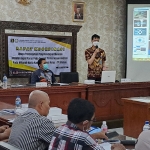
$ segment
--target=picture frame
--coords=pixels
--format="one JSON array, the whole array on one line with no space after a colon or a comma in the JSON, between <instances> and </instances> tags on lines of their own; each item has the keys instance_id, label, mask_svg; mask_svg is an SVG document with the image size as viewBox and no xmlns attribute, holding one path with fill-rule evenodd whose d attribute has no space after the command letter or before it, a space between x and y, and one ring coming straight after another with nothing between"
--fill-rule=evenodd
<instances>
[{"instance_id":1,"label":"picture frame","mask_svg":"<svg viewBox=\"0 0 150 150\"><path fill-rule=\"evenodd\" d=\"M73 1L72 4L72 14L73 22L84 22L85 20L85 3L83 2L77 2Z\"/></svg>"}]
</instances>

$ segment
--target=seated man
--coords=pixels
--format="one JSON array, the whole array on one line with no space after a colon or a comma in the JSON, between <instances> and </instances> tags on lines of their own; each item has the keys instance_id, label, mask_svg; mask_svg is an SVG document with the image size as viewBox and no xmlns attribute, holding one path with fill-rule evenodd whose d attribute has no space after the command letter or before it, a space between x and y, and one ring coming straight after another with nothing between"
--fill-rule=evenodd
<instances>
[{"instance_id":1,"label":"seated man","mask_svg":"<svg viewBox=\"0 0 150 150\"><path fill-rule=\"evenodd\" d=\"M11 127L10 129L8 125L4 125L0 127L0 141L8 139L11 131Z\"/></svg>"},{"instance_id":2,"label":"seated man","mask_svg":"<svg viewBox=\"0 0 150 150\"><path fill-rule=\"evenodd\" d=\"M52 71L48 69L48 64L46 63L46 59L44 58L40 58L38 61L39 70L38 68L36 71L35 70L31 76L31 84L35 84L37 82L48 82L52 83L56 82L54 75Z\"/></svg>"},{"instance_id":3,"label":"seated man","mask_svg":"<svg viewBox=\"0 0 150 150\"><path fill-rule=\"evenodd\" d=\"M46 148L48 148L48 146L51 140L51 138L55 130L54 124L46 117L48 115L50 107L49 106L50 102L48 94L42 91L36 90L34 91L32 91L29 96L29 106L28 110L23 114L17 117L13 123L8 143L14 146L24 150L43 150Z\"/></svg>"},{"instance_id":4,"label":"seated man","mask_svg":"<svg viewBox=\"0 0 150 150\"><path fill-rule=\"evenodd\" d=\"M49 150L94 150L104 150L104 148L98 144L97 144L95 140L98 139L107 139L105 133L101 132L96 133L92 135L89 134L88 131L92 124L95 117L95 109L93 104L86 100L78 98L75 98L75 99L71 101L68 107L67 113L68 115L68 120L69 120L66 124L61 126L57 128L52 137L51 142L49 148ZM125 150L124 146L120 145L122 144L112 145L112 150Z\"/></svg>"},{"instance_id":5,"label":"seated man","mask_svg":"<svg viewBox=\"0 0 150 150\"><path fill-rule=\"evenodd\" d=\"M150 130L145 130L147 131L143 131L139 136L137 142L135 146L135 150L150 150Z\"/></svg>"}]
</instances>

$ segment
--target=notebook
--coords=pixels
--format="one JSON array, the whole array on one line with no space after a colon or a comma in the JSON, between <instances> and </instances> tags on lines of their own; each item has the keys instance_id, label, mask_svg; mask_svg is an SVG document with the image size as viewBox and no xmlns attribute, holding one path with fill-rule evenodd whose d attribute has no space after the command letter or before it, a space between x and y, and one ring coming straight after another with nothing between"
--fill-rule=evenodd
<instances>
[{"instance_id":1,"label":"notebook","mask_svg":"<svg viewBox=\"0 0 150 150\"><path fill-rule=\"evenodd\" d=\"M115 82L116 72L117 71L102 71L101 82L102 83L114 83Z\"/></svg>"}]
</instances>

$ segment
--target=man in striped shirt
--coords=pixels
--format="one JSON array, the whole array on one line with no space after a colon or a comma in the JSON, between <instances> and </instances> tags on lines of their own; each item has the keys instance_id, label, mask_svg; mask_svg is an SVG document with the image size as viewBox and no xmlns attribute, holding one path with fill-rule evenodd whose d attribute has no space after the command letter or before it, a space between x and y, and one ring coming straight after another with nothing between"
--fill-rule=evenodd
<instances>
[{"instance_id":1,"label":"man in striped shirt","mask_svg":"<svg viewBox=\"0 0 150 150\"><path fill-rule=\"evenodd\" d=\"M34 91L32 91L29 96L29 107L27 111L23 114L17 117L13 123L11 133L9 139L9 144L13 145L23 150L44 150L49 147L48 146L51 140L51 138L55 130L54 124L48 119L45 117L47 116L49 112L50 106L49 107L50 102L48 94L42 91L36 90Z\"/></svg>"},{"instance_id":2,"label":"man in striped shirt","mask_svg":"<svg viewBox=\"0 0 150 150\"><path fill-rule=\"evenodd\" d=\"M71 101L68 107L67 113L68 115L68 120L69 120L66 124L59 127L55 131L50 143L49 150L105 150L100 144L96 143L95 139L103 138L101 139L107 138L104 133L101 132L93 134L94 135L89 135L88 131L95 117L95 109L93 104L86 100L78 98L75 98L75 99ZM110 148L113 150L125 150L124 146L120 145L122 144L116 144L118 145L114 145Z\"/></svg>"}]
</instances>

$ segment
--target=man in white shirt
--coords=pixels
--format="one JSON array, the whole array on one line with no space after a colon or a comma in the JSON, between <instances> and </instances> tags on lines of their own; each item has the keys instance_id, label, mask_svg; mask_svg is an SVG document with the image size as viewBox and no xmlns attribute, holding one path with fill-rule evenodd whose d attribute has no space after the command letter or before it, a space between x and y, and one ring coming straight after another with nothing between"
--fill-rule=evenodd
<instances>
[{"instance_id":1,"label":"man in white shirt","mask_svg":"<svg viewBox=\"0 0 150 150\"><path fill-rule=\"evenodd\" d=\"M137 142L135 146L135 150L150 150L150 130L145 130L147 131L143 131L139 136Z\"/></svg>"}]
</instances>

